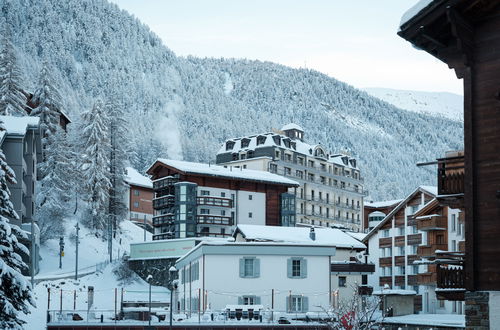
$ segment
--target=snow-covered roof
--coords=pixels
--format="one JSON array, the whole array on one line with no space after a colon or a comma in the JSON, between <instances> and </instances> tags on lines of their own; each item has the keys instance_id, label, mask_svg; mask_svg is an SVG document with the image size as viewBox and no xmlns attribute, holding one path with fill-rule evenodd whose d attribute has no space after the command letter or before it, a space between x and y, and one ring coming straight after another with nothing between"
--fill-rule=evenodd
<instances>
[{"instance_id":1,"label":"snow-covered roof","mask_svg":"<svg viewBox=\"0 0 500 330\"><path fill-rule=\"evenodd\" d=\"M129 184L129 185L133 185L152 189L152 182L148 177L141 175L138 171L131 167L127 167L126 170L125 182Z\"/></svg>"},{"instance_id":2,"label":"snow-covered roof","mask_svg":"<svg viewBox=\"0 0 500 330\"><path fill-rule=\"evenodd\" d=\"M375 291L374 290L373 295L416 295L416 291L412 290L394 289L383 289L381 290Z\"/></svg>"},{"instance_id":3,"label":"snow-covered roof","mask_svg":"<svg viewBox=\"0 0 500 330\"><path fill-rule=\"evenodd\" d=\"M435 196L437 196L438 190L436 186L431 186L421 185L420 188L426 191Z\"/></svg>"},{"instance_id":4,"label":"snow-covered roof","mask_svg":"<svg viewBox=\"0 0 500 330\"><path fill-rule=\"evenodd\" d=\"M387 317L383 319L383 324L395 324L416 325L420 325L434 327L442 327L465 328L465 314L410 314L408 315L391 317Z\"/></svg>"},{"instance_id":5,"label":"snow-covered roof","mask_svg":"<svg viewBox=\"0 0 500 330\"><path fill-rule=\"evenodd\" d=\"M360 232L355 232L345 231L345 233L353 237L359 241L361 242L366 236L368 234Z\"/></svg>"},{"instance_id":6,"label":"snow-covered roof","mask_svg":"<svg viewBox=\"0 0 500 330\"><path fill-rule=\"evenodd\" d=\"M168 166L175 168L184 173L191 173L212 176L245 180L281 184L291 186L298 186L299 184L295 181L289 179L269 172L239 168L226 167L215 165L166 159L159 159L156 161Z\"/></svg>"},{"instance_id":7,"label":"snow-covered roof","mask_svg":"<svg viewBox=\"0 0 500 330\"><path fill-rule=\"evenodd\" d=\"M432 215L419 216L414 219L418 220L429 219L434 217L438 217L442 215L436 214L430 214Z\"/></svg>"},{"instance_id":8,"label":"snow-covered roof","mask_svg":"<svg viewBox=\"0 0 500 330\"><path fill-rule=\"evenodd\" d=\"M380 208L392 206L398 204L403 200L401 199L398 199L394 200L383 201L373 202L366 202L365 201L364 206L376 208Z\"/></svg>"},{"instance_id":9,"label":"snow-covered roof","mask_svg":"<svg viewBox=\"0 0 500 330\"><path fill-rule=\"evenodd\" d=\"M402 26L409 21L423 10L432 4L432 3L437 0L420 0L403 14L400 21L400 27Z\"/></svg>"},{"instance_id":10,"label":"snow-covered roof","mask_svg":"<svg viewBox=\"0 0 500 330\"><path fill-rule=\"evenodd\" d=\"M234 233L235 237L239 232L246 240L257 241L268 241L284 243L300 243L307 244L330 245L339 248L345 248L366 249L365 245L355 238L339 229L333 228L314 228L316 238L313 241L310 237L311 228L307 227L290 227L270 226L248 225L238 225Z\"/></svg>"},{"instance_id":11,"label":"snow-covered roof","mask_svg":"<svg viewBox=\"0 0 500 330\"><path fill-rule=\"evenodd\" d=\"M283 131L291 130L293 129L298 130L304 132L304 129L300 126L294 123L290 123L285 125L280 129Z\"/></svg>"},{"instance_id":12,"label":"snow-covered roof","mask_svg":"<svg viewBox=\"0 0 500 330\"><path fill-rule=\"evenodd\" d=\"M6 116L0 116L0 121L2 121L7 132L7 134L22 135L26 134L27 129L31 127L38 127L39 123L39 117L22 116L24 117Z\"/></svg>"}]
</instances>

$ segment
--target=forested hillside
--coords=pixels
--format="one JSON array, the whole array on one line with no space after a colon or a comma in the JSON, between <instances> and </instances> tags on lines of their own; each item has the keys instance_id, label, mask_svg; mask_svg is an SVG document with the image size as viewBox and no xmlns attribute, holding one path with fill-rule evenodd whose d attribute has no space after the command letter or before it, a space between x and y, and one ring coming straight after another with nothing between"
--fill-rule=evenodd
<instances>
[{"instance_id":1,"label":"forested hillside","mask_svg":"<svg viewBox=\"0 0 500 330\"><path fill-rule=\"evenodd\" d=\"M358 158L372 199L399 198L419 184L435 184L435 168L416 168L415 163L422 160L431 160L442 155L444 151L462 147L462 126L459 122L401 110L335 79L311 70L290 68L267 62L227 59L178 58L148 28L126 12L103 0L14 0L3 2L1 10L12 31L12 41L15 45L24 75L24 87L32 91L42 64L46 62L63 96L66 110L74 121L72 134L79 134L77 128L81 113L91 108L96 99L116 95L125 110L125 115L130 123L127 144L131 147L130 160L134 166L143 171L157 156L199 161L213 161L222 141L231 137L267 131L293 121L306 129L306 140L312 143L322 143L333 151L346 151Z\"/></svg>"}]
</instances>

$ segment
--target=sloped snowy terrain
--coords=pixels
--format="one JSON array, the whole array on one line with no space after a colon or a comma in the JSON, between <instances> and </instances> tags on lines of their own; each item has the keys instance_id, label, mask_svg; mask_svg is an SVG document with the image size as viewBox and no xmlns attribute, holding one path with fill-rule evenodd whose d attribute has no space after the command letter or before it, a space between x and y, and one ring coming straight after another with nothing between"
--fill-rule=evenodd
<instances>
[{"instance_id":1,"label":"sloped snowy terrain","mask_svg":"<svg viewBox=\"0 0 500 330\"><path fill-rule=\"evenodd\" d=\"M462 147L462 124L455 121L401 110L333 78L312 70L291 68L267 62L229 59L204 59L176 57L149 28L115 5L102 0L85 1L71 0L12 0L5 4L3 10L12 26L13 42L16 46L25 75L25 86L32 90L42 63L46 60L60 86L67 112L76 123L82 110L90 108L97 97L103 98L114 93L119 96L131 124L128 145L137 153L132 166L143 171L158 157L207 162L212 161L222 142L228 138L269 131L292 121L306 129L306 139L312 143L321 143L334 152L346 151L357 157L368 189L373 199L389 199L404 195L420 184L435 184L435 174L433 168L416 168L415 163L442 156L445 151ZM121 83L109 84L109 80Z\"/></svg>"},{"instance_id":2,"label":"sloped snowy terrain","mask_svg":"<svg viewBox=\"0 0 500 330\"><path fill-rule=\"evenodd\" d=\"M463 96L456 94L444 92L429 92L391 89L385 88L364 88L363 90L369 94L402 109L413 111L419 113L423 113L441 116L457 121L463 121Z\"/></svg>"}]
</instances>

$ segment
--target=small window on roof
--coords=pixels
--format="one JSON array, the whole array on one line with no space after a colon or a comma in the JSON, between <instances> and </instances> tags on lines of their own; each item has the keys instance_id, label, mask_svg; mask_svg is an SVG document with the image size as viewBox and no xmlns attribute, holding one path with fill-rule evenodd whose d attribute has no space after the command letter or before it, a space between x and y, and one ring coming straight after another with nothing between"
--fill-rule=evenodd
<instances>
[{"instance_id":1,"label":"small window on roof","mask_svg":"<svg viewBox=\"0 0 500 330\"><path fill-rule=\"evenodd\" d=\"M241 147L244 148L248 147L250 142L250 139L244 138L246 139L242 139L241 142Z\"/></svg>"},{"instance_id":2,"label":"small window on roof","mask_svg":"<svg viewBox=\"0 0 500 330\"><path fill-rule=\"evenodd\" d=\"M258 136L257 139L257 145L261 145L265 143L266 139L266 137L264 136Z\"/></svg>"},{"instance_id":3,"label":"small window on roof","mask_svg":"<svg viewBox=\"0 0 500 330\"><path fill-rule=\"evenodd\" d=\"M230 150L233 149L235 143L233 141L229 141L227 142L226 143L226 150Z\"/></svg>"},{"instance_id":4,"label":"small window on roof","mask_svg":"<svg viewBox=\"0 0 500 330\"><path fill-rule=\"evenodd\" d=\"M281 145L281 140L280 136L276 135L272 137L274 138L273 139L276 145Z\"/></svg>"}]
</instances>

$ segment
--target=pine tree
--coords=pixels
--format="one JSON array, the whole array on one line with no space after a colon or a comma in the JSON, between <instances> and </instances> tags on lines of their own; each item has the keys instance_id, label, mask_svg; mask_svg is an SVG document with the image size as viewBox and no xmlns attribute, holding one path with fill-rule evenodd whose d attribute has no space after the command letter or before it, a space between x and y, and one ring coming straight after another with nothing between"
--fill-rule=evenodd
<instances>
[{"instance_id":1,"label":"pine tree","mask_svg":"<svg viewBox=\"0 0 500 330\"><path fill-rule=\"evenodd\" d=\"M8 218L19 219L10 200L10 192L6 183L15 183L15 175L13 171L7 164L3 153L0 149L0 328L5 329L21 329L24 322L18 316L19 312L25 313L29 313L29 305L35 305L31 290L30 284L22 274L22 271L27 269L27 265L23 261L18 251L29 255L29 250L17 240L20 238L28 239L26 235L18 226L10 224ZM4 129L2 124L0 129Z\"/></svg>"},{"instance_id":2,"label":"pine tree","mask_svg":"<svg viewBox=\"0 0 500 330\"><path fill-rule=\"evenodd\" d=\"M59 120L62 109L61 96L54 82L54 80L50 73L46 63L45 63L40 73L38 87L35 91L32 98L32 103L37 105L32 111L30 115L33 116L38 116L40 119L40 125L42 133L42 145L45 149L48 146L51 134L54 135L59 126ZM43 171L41 175L45 175Z\"/></svg>"},{"instance_id":3,"label":"pine tree","mask_svg":"<svg viewBox=\"0 0 500 330\"><path fill-rule=\"evenodd\" d=\"M112 220L113 229L116 231L117 223L126 213L127 209L123 197L125 194L125 183L124 181L127 158L126 145L127 147L127 122L124 117L123 108L117 99L116 94L111 93L106 105L106 110L109 116L110 155L110 178L111 186L109 192L109 200L108 211L111 222Z\"/></svg>"},{"instance_id":4,"label":"pine tree","mask_svg":"<svg viewBox=\"0 0 500 330\"><path fill-rule=\"evenodd\" d=\"M111 184L109 174L109 168L110 162L109 157L110 151L109 128L109 119L105 111L104 106L101 100L97 100L91 110L87 111L82 114L82 135L81 139L82 145L82 177L87 194L88 206L87 215L82 220L88 227L95 230L96 234L105 229L107 224L106 213L108 205L109 191Z\"/></svg>"},{"instance_id":5,"label":"pine tree","mask_svg":"<svg viewBox=\"0 0 500 330\"><path fill-rule=\"evenodd\" d=\"M3 34L1 42L0 59L0 115L9 115L22 116L26 115L25 109L27 101L26 95L21 87L22 77L21 71L17 63L17 59L14 47L10 41L10 30L6 22L4 23Z\"/></svg>"},{"instance_id":6,"label":"pine tree","mask_svg":"<svg viewBox=\"0 0 500 330\"><path fill-rule=\"evenodd\" d=\"M40 183L40 190L38 191L36 200L37 210L35 214L40 230L40 238L43 243L48 239L58 237L64 234L64 219L68 214L70 195L74 173L74 154L70 149L67 139L66 133L59 127L55 132L47 137L47 146L45 149L45 161L39 165L39 170L45 174Z\"/></svg>"}]
</instances>

